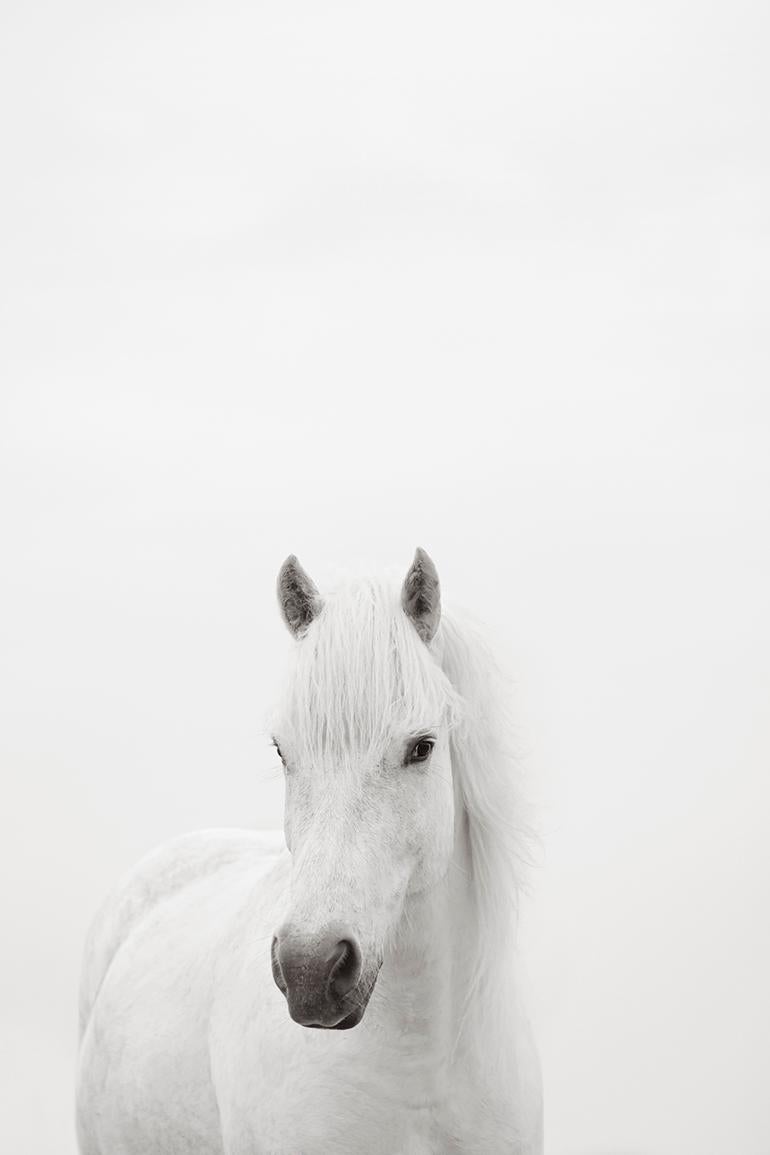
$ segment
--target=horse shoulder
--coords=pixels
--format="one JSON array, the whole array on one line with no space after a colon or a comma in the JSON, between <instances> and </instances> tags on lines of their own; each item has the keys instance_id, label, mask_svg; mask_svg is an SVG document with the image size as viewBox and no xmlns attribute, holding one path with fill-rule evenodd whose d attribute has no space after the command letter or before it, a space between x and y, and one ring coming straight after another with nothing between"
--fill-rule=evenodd
<instances>
[{"instance_id":1,"label":"horse shoulder","mask_svg":"<svg viewBox=\"0 0 770 1155\"><path fill-rule=\"evenodd\" d=\"M123 877L105 900L92 923L86 939L82 968L79 1010L80 1038L84 1034L101 985L117 952L143 918L162 901L172 897L200 879L209 877L239 861L274 860L284 848L283 834L276 831L254 831L242 829L209 829L190 833L175 838L148 853Z\"/></svg>"}]
</instances>

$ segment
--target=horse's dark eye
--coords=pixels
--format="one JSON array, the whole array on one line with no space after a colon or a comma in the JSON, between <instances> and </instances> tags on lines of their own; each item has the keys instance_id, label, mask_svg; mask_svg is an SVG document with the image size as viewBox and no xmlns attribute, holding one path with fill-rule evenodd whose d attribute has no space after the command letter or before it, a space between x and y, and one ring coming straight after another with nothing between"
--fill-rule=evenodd
<instances>
[{"instance_id":1,"label":"horse's dark eye","mask_svg":"<svg viewBox=\"0 0 770 1155\"><path fill-rule=\"evenodd\" d=\"M425 762L429 757L434 746L434 740L427 738L423 738L415 742L408 755L408 762L413 763Z\"/></svg>"},{"instance_id":2,"label":"horse's dark eye","mask_svg":"<svg viewBox=\"0 0 770 1155\"><path fill-rule=\"evenodd\" d=\"M273 739L272 743L278 755L282 762L286 762L280 748L277 742Z\"/></svg>"}]
</instances>

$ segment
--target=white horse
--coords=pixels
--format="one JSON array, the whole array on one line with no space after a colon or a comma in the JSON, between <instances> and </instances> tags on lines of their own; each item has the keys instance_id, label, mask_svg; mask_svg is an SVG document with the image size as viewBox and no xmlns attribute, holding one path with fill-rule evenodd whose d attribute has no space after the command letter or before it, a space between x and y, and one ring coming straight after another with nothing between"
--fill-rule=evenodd
<instances>
[{"instance_id":1,"label":"white horse","mask_svg":"<svg viewBox=\"0 0 770 1155\"><path fill-rule=\"evenodd\" d=\"M107 902L89 936L82 979L77 1131L82 1155L540 1155L543 1149L539 1066L528 1023L521 1009L513 953L521 821L498 675L476 632L440 612L438 577L429 556L419 549L401 591L380 580L350 582L323 599L293 556L284 563L277 582L281 609L295 640L291 672L273 731L286 779L285 837L246 830L204 831L175 840L142 861Z\"/></svg>"}]
</instances>

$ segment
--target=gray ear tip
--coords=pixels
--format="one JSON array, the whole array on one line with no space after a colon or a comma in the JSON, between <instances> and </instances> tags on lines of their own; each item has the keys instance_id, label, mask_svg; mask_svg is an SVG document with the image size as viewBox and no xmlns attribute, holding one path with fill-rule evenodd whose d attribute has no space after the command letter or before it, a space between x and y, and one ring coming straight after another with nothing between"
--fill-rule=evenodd
<instances>
[{"instance_id":1,"label":"gray ear tip","mask_svg":"<svg viewBox=\"0 0 770 1155\"><path fill-rule=\"evenodd\" d=\"M277 577L277 584L279 589L283 586L289 584L294 584L298 582L303 582L310 583L302 567L296 554L291 554L286 557L279 570Z\"/></svg>"},{"instance_id":2,"label":"gray ear tip","mask_svg":"<svg viewBox=\"0 0 770 1155\"><path fill-rule=\"evenodd\" d=\"M293 573L296 572L297 562L295 555L289 555L283 562L280 567L277 574L276 583L277 588L280 594L281 589Z\"/></svg>"},{"instance_id":3,"label":"gray ear tip","mask_svg":"<svg viewBox=\"0 0 770 1155\"><path fill-rule=\"evenodd\" d=\"M436 567L431 557L425 549L418 545L415 552L413 565L417 567L428 571L435 575L437 574Z\"/></svg>"}]
</instances>

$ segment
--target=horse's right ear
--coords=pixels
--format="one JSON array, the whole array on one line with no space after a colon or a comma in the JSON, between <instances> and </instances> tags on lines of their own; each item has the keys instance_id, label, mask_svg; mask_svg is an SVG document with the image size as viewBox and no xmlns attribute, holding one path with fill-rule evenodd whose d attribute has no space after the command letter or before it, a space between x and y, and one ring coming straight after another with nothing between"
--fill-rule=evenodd
<instances>
[{"instance_id":1,"label":"horse's right ear","mask_svg":"<svg viewBox=\"0 0 770 1155\"><path fill-rule=\"evenodd\" d=\"M277 582L277 595L283 618L291 633L297 637L302 635L320 611L322 603L317 588L301 566L295 555L290 555L283 564L279 572Z\"/></svg>"}]
</instances>

